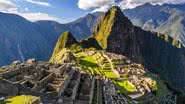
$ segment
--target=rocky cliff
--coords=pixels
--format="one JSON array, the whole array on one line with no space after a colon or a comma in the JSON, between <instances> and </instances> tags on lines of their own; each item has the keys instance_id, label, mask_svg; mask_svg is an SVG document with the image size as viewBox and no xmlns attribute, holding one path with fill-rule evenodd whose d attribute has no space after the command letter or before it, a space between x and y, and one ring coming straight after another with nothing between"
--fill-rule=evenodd
<instances>
[{"instance_id":1,"label":"rocky cliff","mask_svg":"<svg viewBox=\"0 0 185 104\"><path fill-rule=\"evenodd\" d=\"M185 86L185 82L184 84L185 78L185 53L184 48L180 42L171 38L171 37L156 33L143 30L140 28L133 25L132 24L128 18L124 16L124 15L119 8L120 7L112 7L102 18L94 30L93 35L94 37L98 42L102 48L109 52L125 55L131 59L135 62L141 63L143 64L152 71L155 72L160 75L163 79L168 81L174 88L183 89Z\"/></svg>"}]
</instances>

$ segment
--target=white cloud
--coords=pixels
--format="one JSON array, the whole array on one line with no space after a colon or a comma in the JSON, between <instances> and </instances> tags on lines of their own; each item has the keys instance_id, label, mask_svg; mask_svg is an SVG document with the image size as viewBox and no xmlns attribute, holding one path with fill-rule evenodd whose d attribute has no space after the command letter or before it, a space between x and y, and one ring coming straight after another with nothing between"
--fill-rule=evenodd
<instances>
[{"instance_id":1,"label":"white cloud","mask_svg":"<svg viewBox=\"0 0 185 104\"><path fill-rule=\"evenodd\" d=\"M175 4L184 3L185 1L185 0L122 0L120 4L119 5L122 9L133 8L135 8L137 6L142 5L148 2L154 4L162 4L166 3Z\"/></svg>"},{"instance_id":2,"label":"white cloud","mask_svg":"<svg viewBox=\"0 0 185 104\"><path fill-rule=\"evenodd\" d=\"M154 4L162 4L167 3L174 4L185 3L185 0L78 0L78 7L81 9L86 10L93 9L93 12L98 11L100 11L104 12L113 5L115 5L115 4L119 6L123 9L131 8L135 8L137 6L142 5L148 2Z\"/></svg>"},{"instance_id":3,"label":"white cloud","mask_svg":"<svg viewBox=\"0 0 185 104\"><path fill-rule=\"evenodd\" d=\"M17 6L12 2L8 0L0 0L0 11L3 11L8 10L8 11L13 9L17 9Z\"/></svg>"},{"instance_id":4,"label":"white cloud","mask_svg":"<svg viewBox=\"0 0 185 104\"><path fill-rule=\"evenodd\" d=\"M29 10L28 8L24 8L24 9L27 13Z\"/></svg>"},{"instance_id":5,"label":"white cloud","mask_svg":"<svg viewBox=\"0 0 185 104\"><path fill-rule=\"evenodd\" d=\"M111 5L114 4L114 0L79 0L78 3L79 8L82 9L86 10L90 9L97 8L107 5Z\"/></svg>"},{"instance_id":6,"label":"white cloud","mask_svg":"<svg viewBox=\"0 0 185 104\"><path fill-rule=\"evenodd\" d=\"M30 21L35 22L33 21L44 20L49 20L56 21L61 23L65 23L67 21L58 18L54 16L52 16L46 13L37 12L33 13L32 12L30 13L26 13L20 12L16 10L11 10L13 11L2 11L6 13L11 13L19 15L25 18Z\"/></svg>"},{"instance_id":7,"label":"white cloud","mask_svg":"<svg viewBox=\"0 0 185 104\"><path fill-rule=\"evenodd\" d=\"M35 13L29 12L29 8L24 8L24 12L20 12L19 10L19 6L14 3L13 0L4 0L0 0L0 11L6 13L11 13L19 15L31 21L46 20L51 20L56 21L62 23L67 21L63 20L62 20L50 15L46 13L37 12ZM44 2L41 2L35 1L31 3L37 3L39 5L49 6L51 5ZM26 0L29 1L34 1L32 0ZM14 0L15 1L17 0Z\"/></svg>"},{"instance_id":8,"label":"white cloud","mask_svg":"<svg viewBox=\"0 0 185 104\"><path fill-rule=\"evenodd\" d=\"M25 0L25 1L35 4L45 6L50 6L52 5L47 2L42 2L38 0Z\"/></svg>"},{"instance_id":9,"label":"white cloud","mask_svg":"<svg viewBox=\"0 0 185 104\"><path fill-rule=\"evenodd\" d=\"M96 12L106 12L110 7L110 5L105 5L99 8L97 8L92 11L93 13Z\"/></svg>"},{"instance_id":10,"label":"white cloud","mask_svg":"<svg viewBox=\"0 0 185 104\"><path fill-rule=\"evenodd\" d=\"M53 20L58 21L58 18L57 18L53 16L51 16L45 13L41 13L40 12L36 13L17 13L17 14L22 16L31 21L44 20Z\"/></svg>"}]
</instances>

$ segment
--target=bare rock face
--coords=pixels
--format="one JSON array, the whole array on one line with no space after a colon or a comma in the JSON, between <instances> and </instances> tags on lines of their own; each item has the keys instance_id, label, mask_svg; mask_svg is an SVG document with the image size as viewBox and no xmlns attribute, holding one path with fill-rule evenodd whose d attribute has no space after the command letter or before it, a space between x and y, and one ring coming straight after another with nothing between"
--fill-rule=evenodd
<instances>
[{"instance_id":1,"label":"bare rock face","mask_svg":"<svg viewBox=\"0 0 185 104\"><path fill-rule=\"evenodd\" d=\"M185 49L180 42L162 34L151 32L146 31L134 26L127 17L124 16L119 7L112 7L102 18L101 20L94 30L93 35L94 37L98 42L102 48L109 52L120 54L124 55L130 58L133 62L142 63L146 67L152 71L160 75L164 80L168 81L171 86L176 89L183 91L185 91L185 53Z\"/></svg>"}]
</instances>

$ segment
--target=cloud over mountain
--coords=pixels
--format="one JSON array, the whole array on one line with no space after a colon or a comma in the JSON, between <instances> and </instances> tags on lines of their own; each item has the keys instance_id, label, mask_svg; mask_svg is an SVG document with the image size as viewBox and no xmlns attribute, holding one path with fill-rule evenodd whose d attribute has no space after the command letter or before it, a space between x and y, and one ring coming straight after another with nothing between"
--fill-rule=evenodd
<instances>
[{"instance_id":1,"label":"cloud over mountain","mask_svg":"<svg viewBox=\"0 0 185 104\"><path fill-rule=\"evenodd\" d=\"M82 9L86 10L90 9L97 8L107 5L110 5L114 3L116 1L112 0L79 0L78 3L79 8Z\"/></svg>"},{"instance_id":2,"label":"cloud over mountain","mask_svg":"<svg viewBox=\"0 0 185 104\"><path fill-rule=\"evenodd\" d=\"M16 9L17 7L14 3L8 0L0 0L0 11L5 11L5 10L9 11L13 9Z\"/></svg>"},{"instance_id":3,"label":"cloud over mountain","mask_svg":"<svg viewBox=\"0 0 185 104\"><path fill-rule=\"evenodd\" d=\"M0 10L1 12L10 13L18 14L18 15L22 16L27 19L31 21L44 20L52 20L60 22L63 22L63 20L59 20L59 19L46 13L40 12L29 12L29 9L27 8L25 8L25 12L21 12L24 10L21 9L20 11L20 6L15 3L16 0L0 0ZM39 0L25 0L26 2L31 3L38 5L45 6L52 6L47 2L43 2L42 0L42 2Z\"/></svg>"},{"instance_id":4,"label":"cloud over mountain","mask_svg":"<svg viewBox=\"0 0 185 104\"><path fill-rule=\"evenodd\" d=\"M122 9L133 8L137 6L142 5L148 2L154 4L162 4L166 3L173 4L185 3L185 0L78 0L78 7L81 9L86 10L93 9L93 11L101 11L105 12L110 7L113 5L117 5L121 7Z\"/></svg>"},{"instance_id":5,"label":"cloud over mountain","mask_svg":"<svg viewBox=\"0 0 185 104\"><path fill-rule=\"evenodd\" d=\"M142 5L148 2L152 4L165 4L163 3L176 4L185 3L185 0L122 0L119 4L119 6L123 9L131 8L135 8L137 6Z\"/></svg>"}]
</instances>

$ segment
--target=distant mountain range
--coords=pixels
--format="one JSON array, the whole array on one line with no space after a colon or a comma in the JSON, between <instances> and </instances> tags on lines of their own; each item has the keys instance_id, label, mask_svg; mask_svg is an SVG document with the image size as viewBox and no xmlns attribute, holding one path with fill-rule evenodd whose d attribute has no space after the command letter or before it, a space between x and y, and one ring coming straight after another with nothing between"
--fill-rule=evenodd
<instances>
[{"instance_id":1,"label":"distant mountain range","mask_svg":"<svg viewBox=\"0 0 185 104\"><path fill-rule=\"evenodd\" d=\"M18 59L23 61L28 58L33 57L35 57L46 61L49 56L47 55L51 53L51 51L47 49L51 49L52 47L49 40L53 36L45 34L43 35L42 36L42 31L39 26L35 23L33 23L19 16L14 14L10 14L0 13L0 57L0 65L4 65L8 64L13 61Z\"/></svg>"},{"instance_id":2,"label":"distant mountain range","mask_svg":"<svg viewBox=\"0 0 185 104\"><path fill-rule=\"evenodd\" d=\"M141 27L144 29L149 30L155 31L169 35L176 39L180 40L185 46L185 4L171 4L157 5L153 5L149 3L146 3L146 4L139 6L133 9L130 9L124 10L125 15L132 21L134 25Z\"/></svg>"},{"instance_id":3,"label":"distant mountain range","mask_svg":"<svg viewBox=\"0 0 185 104\"><path fill-rule=\"evenodd\" d=\"M20 60L24 61L26 59L34 57L40 60L48 60L51 55L58 38L63 31L70 31L78 41L79 40L89 37L93 30L97 22L104 13L97 13L89 14L73 22L65 24L61 24L54 21L44 21L31 22L20 16L13 14L0 13L0 50L1 48L0 55L0 66L9 64L15 60ZM129 9L123 11L127 17L131 20L134 25L142 27L144 29L158 31L171 36L185 44L185 27L184 16L183 12L185 11L185 4L179 4L173 5L175 4L153 5L148 3L133 9Z\"/></svg>"},{"instance_id":4,"label":"distant mountain range","mask_svg":"<svg viewBox=\"0 0 185 104\"><path fill-rule=\"evenodd\" d=\"M14 14L0 13L0 50L1 48L0 55L0 66L9 64L15 60L19 60L23 61L27 59L32 57L36 58L40 60L48 60L51 55L58 38L60 34L67 30L73 32L71 33L75 33L75 37L79 40L85 38L87 38L91 33L91 29L95 24L98 14L98 13L93 14L89 14L85 17L77 20L73 22L66 24L61 24L54 21L43 21L31 22L20 16Z\"/></svg>"},{"instance_id":5,"label":"distant mountain range","mask_svg":"<svg viewBox=\"0 0 185 104\"><path fill-rule=\"evenodd\" d=\"M172 38L170 36L159 33L146 31L139 27L134 26L131 22L122 12L119 7L112 7L109 11L104 14L100 21L96 26L92 34L99 44L105 51L118 54L124 55L126 56L134 62L143 64L143 65L151 71L157 73L160 77L161 78L166 81L175 89L184 91L185 83L183 83L185 80L185 49L179 41Z\"/></svg>"}]
</instances>

